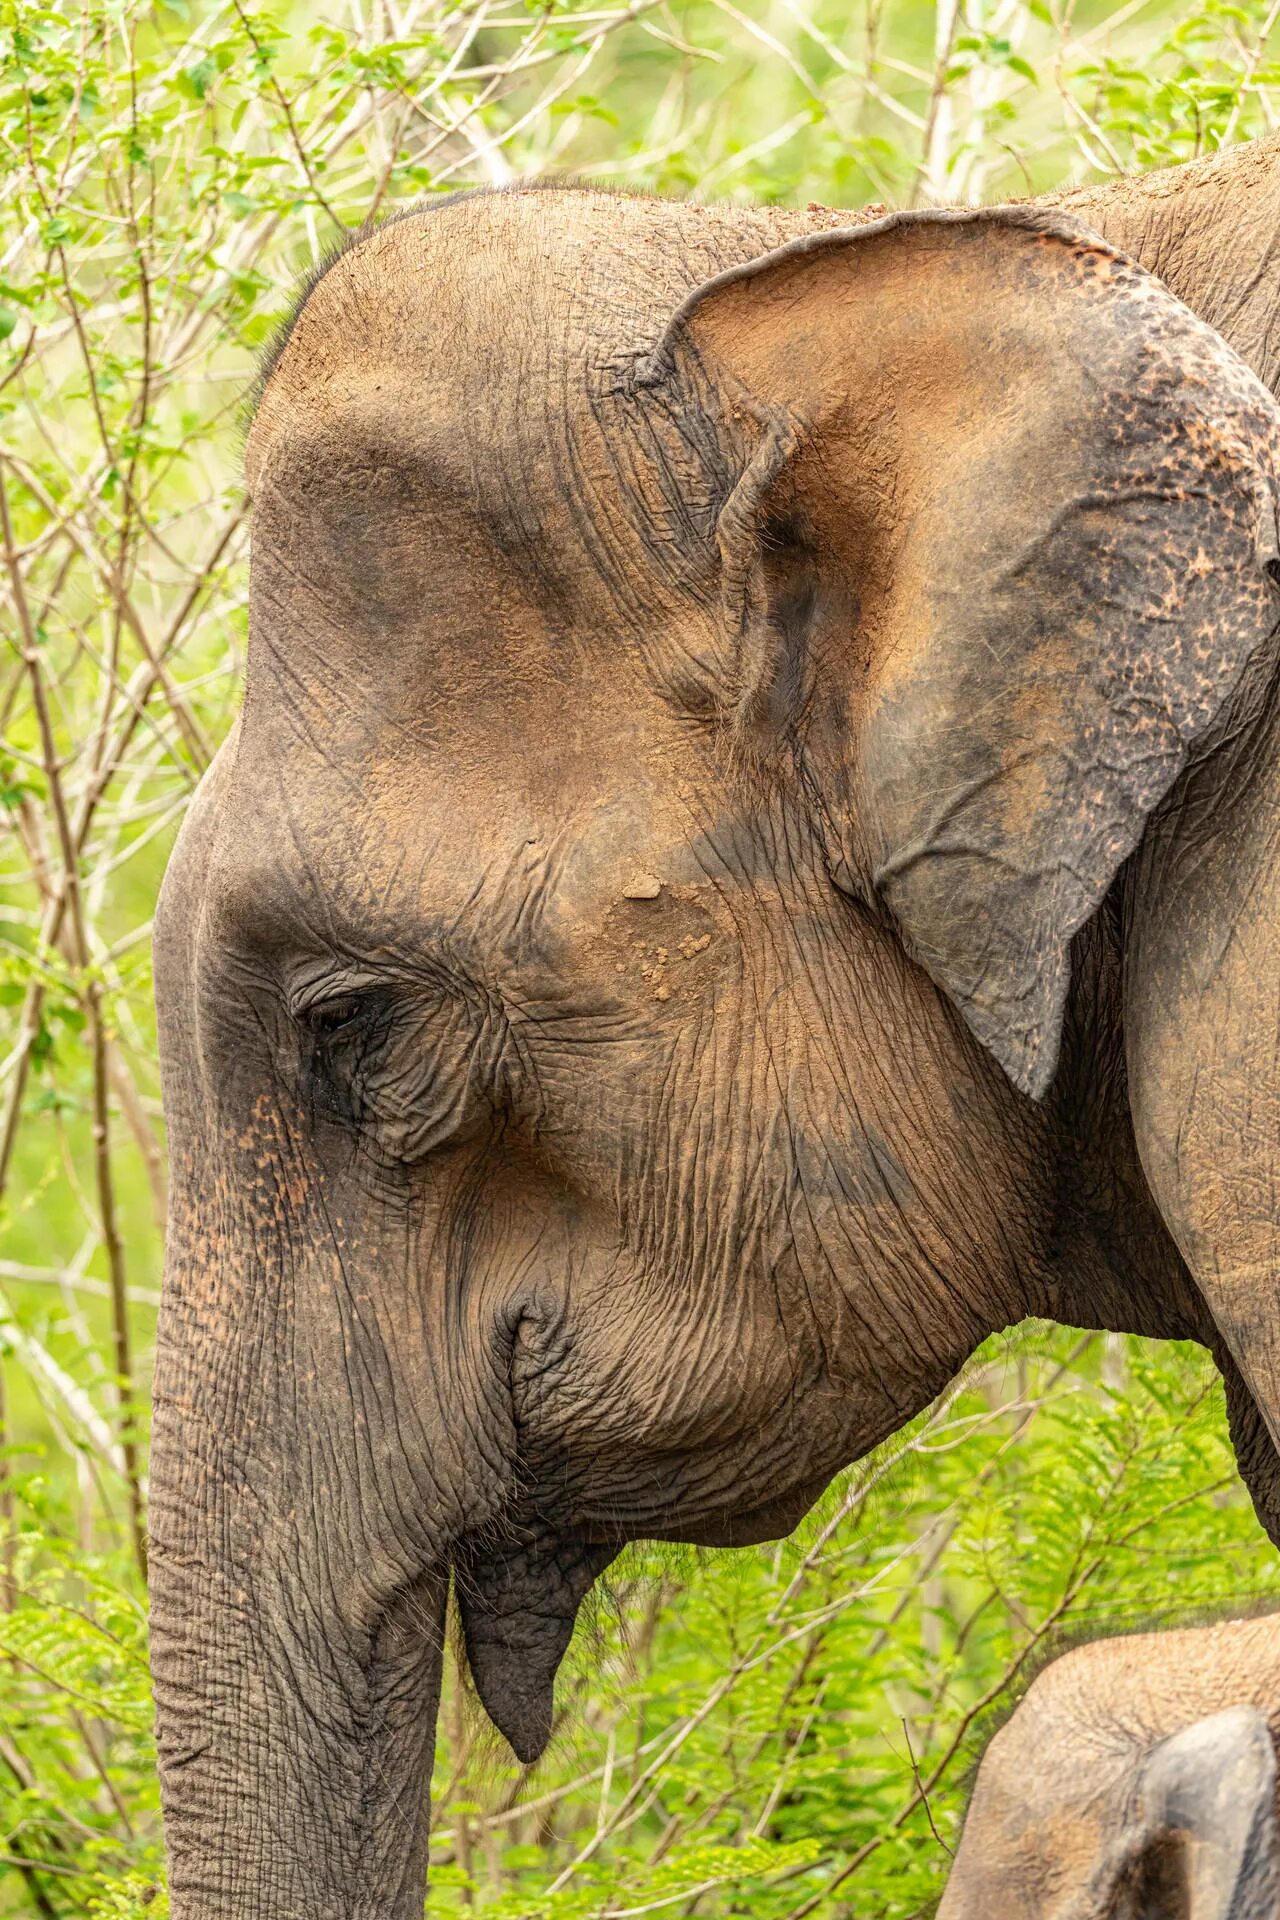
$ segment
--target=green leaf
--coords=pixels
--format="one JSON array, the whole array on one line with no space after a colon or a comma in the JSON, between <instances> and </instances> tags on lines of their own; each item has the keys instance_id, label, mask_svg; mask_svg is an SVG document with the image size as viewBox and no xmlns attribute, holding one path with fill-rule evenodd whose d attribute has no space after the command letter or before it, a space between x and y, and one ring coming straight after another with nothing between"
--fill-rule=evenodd
<instances>
[{"instance_id":1,"label":"green leaf","mask_svg":"<svg viewBox=\"0 0 1280 1920\"><path fill-rule=\"evenodd\" d=\"M186 77L196 98L202 100L206 98L209 89L219 74L219 66L217 60L211 55L207 54L198 62L186 70Z\"/></svg>"}]
</instances>

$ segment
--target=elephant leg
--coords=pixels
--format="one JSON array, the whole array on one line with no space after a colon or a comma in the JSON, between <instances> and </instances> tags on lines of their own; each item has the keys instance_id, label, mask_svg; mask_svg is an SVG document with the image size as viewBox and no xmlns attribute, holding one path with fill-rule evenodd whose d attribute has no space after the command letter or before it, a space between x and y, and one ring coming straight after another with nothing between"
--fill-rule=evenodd
<instances>
[{"instance_id":1,"label":"elephant leg","mask_svg":"<svg viewBox=\"0 0 1280 1920\"><path fill-rule=\"evenodd\" d=\"M1274 1544L1280 1547L1280 1458L1259 1408L1229 1352L1220 1345L1215 1349L1215 1358L1223 1377L1230 1435L1241 1477L1249 1491L1258 1520Z\"/></svg>"},{"instance_id":2,"label":"elephant leg","mask_svg":"<svg viewBox=\"0 0 1280 1920\"><path fill-rule=\"evenodd\" d=\"M1280 715L1273 687L1258 686L1231 737L1165 805L1131 867L1127 891L1125 1027L1135 1132L1147 1179L1275 1448L1280 1448ZM1257 1425L1240 1390L1233 1392L1233 1418L1251 1458L1258 1455ZM1260 1511L1280 1509L1279 1489L1259 1502Z\"/></svg>"}]
</instances>

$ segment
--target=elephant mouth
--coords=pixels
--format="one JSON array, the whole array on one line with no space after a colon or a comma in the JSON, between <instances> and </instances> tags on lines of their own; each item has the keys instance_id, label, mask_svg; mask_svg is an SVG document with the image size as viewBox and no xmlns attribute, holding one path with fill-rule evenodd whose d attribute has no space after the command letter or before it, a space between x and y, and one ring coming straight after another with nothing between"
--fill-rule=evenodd
<instances>
[{"instance_id":1,"label":"elephant mouth","mask_svg":"<svg viewBox=\"0 0 1280 1920\"><path fill-rule=\"evenodd\" d=\"M597 1577L616 1556L622 1543L596 1545L535 1526L503 1540L462 1544L454 1559L454 1583L469 1668L481 1705L521 1762L531 1764L544 1752L554 1725L554 1679L571 1639L579 1607Z\"/></svg>"},{"instance_id":2,"label":"elephant mouth","mask_svg":"<svg viewBox=\"0 0 1280 1920\"><path fill-rule=\"evenodd\" d=\"M500 1535L462 1542L454 1556L454 1583L469 1668L480 1702L519 1760L529 1765L543 1754L554 1727L554 1679L573 1635L579 1609L590 1588L627 1543L615 1530L609 1538L590 1528L568 1534L535 1521ZM790 1532L828 1485L826 1473L745 1511L729 1511L661 1529L644 1528L644 1537L706 1547L746 1546L775 1540Z\"/></svg>"}]
</instances>

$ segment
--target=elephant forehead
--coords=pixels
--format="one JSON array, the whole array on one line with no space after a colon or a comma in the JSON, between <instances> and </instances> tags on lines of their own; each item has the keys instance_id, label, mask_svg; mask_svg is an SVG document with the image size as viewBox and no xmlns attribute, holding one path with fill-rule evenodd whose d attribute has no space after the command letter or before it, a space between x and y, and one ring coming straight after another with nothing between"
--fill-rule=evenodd
<instances>
[{"instance_id":1,"label":"elephant forehead","mask_svg":"<svg viewBox=\"0 0 1280 1920\"><path fill-rule=\"evenodd\" d=\"M250 690L280 662L308 688L355 673L379 699L452 692L507 704L512 662L522 685L562 681L582 647L618 654L633 631L662 617L637 584L650 579L650 550L666 499L631 443L616 395L618 366L650 338L687 277L718 250L709 243L674 246L670 210L583 193L483 196L395 222L341 256L308 297L266 382L245 457L254 510ZM611 209L612 235L602 231L603 209Z\"/></svg>"},{"instance_id":2,"label":"elephant forehead","mask_svg":"<svg viewBox=\"0 0 1280 1920\"><path fill-rule=\"evenodd\" d=\"M612 387L618 368L651 349L672 311L689 290L735 261L747 260L835 215L770 208L727 208L534 186L461 194L408 212L350 243L306 287L269 353L245 460L251 487L276 431L301 413L341 409L395 366L411 372L420 406L432 403L483 430L501 416L526 417L540 405L556 410Z\"/></svg>"},{"instance_id":3,"label":"elephant forehead","mask_svg":"<svg viewBox=\"0 0 1280 1920\"><path fill-rule=\"evenodd\" d=\"M394 221L343 253L307 293L273 358L260 397L246 452L246 473L252 488L275 436L301 418L317 421L346 418L400 370L413 375L417 407L463 420L480 403L489 423L508 395L514 380L494 381L499 370L520 376L523 404L529 404L531 365L523 364L511 321L518 310L528 332L535 315L541 332L553 325L563 337L565 313L557 313L535 253L520 244L520 222L507 221L505 234L469 213L465 201Z\"/></svg>"},{"instance_id":4,"label":"elephant forehead","mask_svg":"<svg viewBox=\"0 0 1280 1920\"><path fill-rule=\"evenodd\" d=\"M633 740L627 757L574 739L543 740L541 752L505 753L501 740L472 741L467 755L390 742L357 764L315 749L303 734L256 736L246 717L234 780L223 802L213 884L215 934L233 944L282 949L320 945L374 957L446 949L482 970L505 955L574 972L593 943L632 942L659 927L655 940L699 939L705 915L693 902L715 891L701 861L695 821L660 749Z\"/></svg>"}]
</instances>

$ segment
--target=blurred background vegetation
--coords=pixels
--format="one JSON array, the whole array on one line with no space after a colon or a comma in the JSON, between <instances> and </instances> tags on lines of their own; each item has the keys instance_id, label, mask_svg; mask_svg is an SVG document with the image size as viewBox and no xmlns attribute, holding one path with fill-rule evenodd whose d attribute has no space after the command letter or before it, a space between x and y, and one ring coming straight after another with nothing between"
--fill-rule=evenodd
<instances>
[{"instance_id":1,"label":"blurred background vegetation","mask_svg":"<svg viewBox=\"0 0 1280 1920\"><path fill-rule=\"evenodd\" d=\"M54 9L0 0L0 729L0 1915L163 1914L165 1901L145 1659L145 1408L166 1192L148 968L152 901L184 805L236 709L244 647L247 532L238 479L238 408L259 349L297 276L347 227L449 188L554 170L637 191L849 206L990 200L1185 159L1272 129L1280 112L1280 67L1270 45L1280 5L1022 0L349 0L258 9L238 0L66 0ZM480 1719L451 1658L441 1727L431 1913L515 1916L907 1916L931 1910L954 1844L966 1773L992 1712L1064 1636L1257 1604L1280 1580L1233 1469L1216 1377L1201 1352L1035 1328L992 1343L953 1392L890 1448L846 1477L790 1543L734 1555L631 1555L580 1631L563 1680L558 1738L538 1768L520 1769Z\"/></svg>"}]
</instances>

